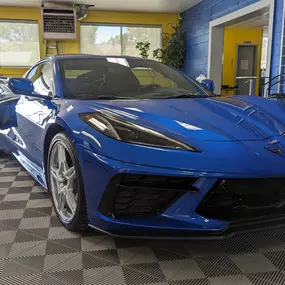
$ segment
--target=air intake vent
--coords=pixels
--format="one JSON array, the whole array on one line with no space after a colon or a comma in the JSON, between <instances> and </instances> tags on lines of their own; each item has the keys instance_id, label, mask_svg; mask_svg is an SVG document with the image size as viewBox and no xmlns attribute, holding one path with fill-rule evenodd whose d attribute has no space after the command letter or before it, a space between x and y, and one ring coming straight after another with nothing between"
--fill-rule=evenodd
<instances>
[{"instance_id":1,"label":"air intake vent","mask_svg":"<svg viewBox=\"0 0 285 285\"><path fill-rule=\"evenodd\" d=\"M42 12L43 34L43 39L68 40L76 40L76 9L58 9L42 8Z\"/></svg>"},{"instance_id":2,"label":"air intake vent","mask_svg":"<svg viewBox=\"0 0 285 285\"><path fill-rule=\"evenodd\" d=\"M112 178L103 196L98 210L103 214L109 217L116 218L150 217L159 215L169 207L185 193L197 192L196 188L191 186L197 179L192 177L151 176L150 175L128 174L118 174Z\"/></svg>"}]
</instances>

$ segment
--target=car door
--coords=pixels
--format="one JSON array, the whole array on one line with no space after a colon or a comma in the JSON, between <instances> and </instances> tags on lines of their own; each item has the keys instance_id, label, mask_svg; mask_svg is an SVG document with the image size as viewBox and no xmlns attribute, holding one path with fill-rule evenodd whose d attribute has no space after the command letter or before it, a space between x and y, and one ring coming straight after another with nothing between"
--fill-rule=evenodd
<instances>
[{"instance_id":1,"label":"car door","mask_svg":"<svg viewBox=\"0 0 285 285\"><path fill-rule=\"evenodd\" d=\"M44 62L31 69L25 77L29 79L33 82L35 93L42 95L41 98L33 96L21 95L21 96L16 106L16 111L18 126L14 130L14 140L22 154L32 163L36 164L37 166L42 167L43 159L43 137L45 133L45 126L49 118L52 114L53 110L50 106L51 99L54 95L54 90L52 64L49 62Z\"/></svg>"}]
</instances>

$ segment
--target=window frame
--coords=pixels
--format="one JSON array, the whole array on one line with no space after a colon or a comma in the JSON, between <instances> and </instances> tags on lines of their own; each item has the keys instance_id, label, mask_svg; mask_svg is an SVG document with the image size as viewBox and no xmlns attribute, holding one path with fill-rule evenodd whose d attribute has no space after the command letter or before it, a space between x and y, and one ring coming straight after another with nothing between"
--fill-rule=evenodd
<instances>
[{"instance_id":1,"label":"window frame","mask_svg":"<svg viewBox=\"0 0 285 285\"><path fill-rule=\"evenodd\" d=\"M0 18L0 23L9 23L26 24L36 24L37 26L38 34L37 32L38 38L38 43L37 47L38 57L36 62L38 62L39 61L41 56L40 55L40 37L39 26L39 22L36 20L26 20L12 19L8 19ZM34 65L2 65L0 61L0 68L29 68L33 66Z\"/></svg>"},{"instance_id":2,"label":"window frame","mask_svg":"<svg viewBox=\"0 0 285 285\"><path fill-rule=\"evenodd\" d=\"M96 26L111 27L115 27L120 28L120 38L121 48L121 52L120 56L126 56L128 55L123 55L122 50L123 52L123 36L122 38L123 32L123 28L129 28L127 27L133 28L131 27L138 28L158 28L161 30L160 37L160 48L162 48L163 44L163 35L162 37L163 32L163 28L162 24L133 24L115 23L95 22L81 22L80 25L80 53L83 53L82 46L82 39L81 26Z\"/></svg>"}]
</instances>

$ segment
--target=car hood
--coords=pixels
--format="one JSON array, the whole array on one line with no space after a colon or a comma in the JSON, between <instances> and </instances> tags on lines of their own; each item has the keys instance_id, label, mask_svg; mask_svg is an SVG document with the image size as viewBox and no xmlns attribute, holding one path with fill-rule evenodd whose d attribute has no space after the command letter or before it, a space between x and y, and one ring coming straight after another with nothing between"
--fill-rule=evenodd
<instances>
[{"instance_id":1,"label":"car hood","mask_svg":"<svg viewBox=\"0 0 285 285\"><path fill-rule=\"evenodd\" d=\"M86 101L79 103L85 105L84 109L90 111L106 111L111 112L122 118L133 122L159 131L167 135L188 141L192 139L207 141L257 141L264 140L271 137L283 135L285 132L285 106L279 103L257 97L253 96L237 96L235 97L222 97L200 98L178 99L134 100L93 101Z\"/></svg>"}]
</instances>

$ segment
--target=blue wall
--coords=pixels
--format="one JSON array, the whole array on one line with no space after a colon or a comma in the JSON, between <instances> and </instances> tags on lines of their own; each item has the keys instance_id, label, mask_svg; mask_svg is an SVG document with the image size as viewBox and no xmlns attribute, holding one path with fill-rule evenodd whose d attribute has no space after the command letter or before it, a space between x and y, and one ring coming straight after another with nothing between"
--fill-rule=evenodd
<instances>
[{"instance_id":1,"label":"blue wall","mask_svg":"<svg viewBox=\"0 0 285 285\"><path fill-rule=\"evenodd\" d=\"M202 1L182 14L183 20L181 20L181 24L184 29L186 29L186 46L187 54L185 64L185 72L190 76L194 78L201 74L207 74L208 58L209 30L209 22L230 13L250 5L259 1L260 0L202 0ZM275 0L275 16L272 47L272 55L271 76L279 74L280 49L281 45L282 23L283 6L284 0Z\"/></svg>"},{"instance_id":2,"label":"blue wall","mask_svg":"<svg viewBox=\"0 0 285 285\"><path fill-rule=\"evenodd\" d=\"M273 36L272 49L271 70L271 77L275 77L276 75L280 74L280 61L281 53L280 55L282 40L282 30L283 14L283 10L284 0L275 0L275 4L274 25ZM277 87L276 85L274 89L278 88Z\"/></svg>"}]
</instances>

